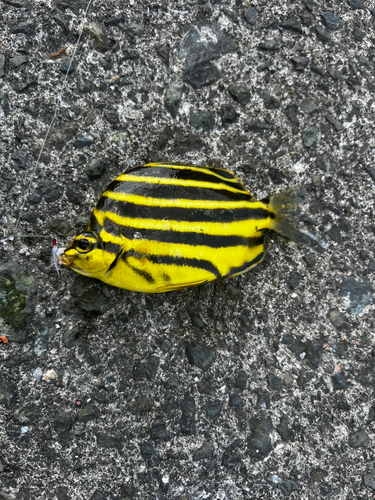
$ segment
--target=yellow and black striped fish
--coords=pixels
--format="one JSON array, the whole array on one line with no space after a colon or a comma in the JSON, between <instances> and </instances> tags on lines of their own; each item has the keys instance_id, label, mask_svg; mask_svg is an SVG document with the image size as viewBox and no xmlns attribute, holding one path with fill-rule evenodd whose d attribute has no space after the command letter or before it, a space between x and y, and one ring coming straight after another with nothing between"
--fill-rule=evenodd
<instances>
[{"instance_id":1,"label":"yellow and black striped fish","mask_svg":"<svg viewBox=\"0 0 375 500\"><path fill-rule=\"evenodd\" d=\"M253 201L253 197L232 173L223 169L180 164L151 163L135 168L117 177L104 192L92 214L86 231L76 236L60 258L62 264L81 274L95 278L114 286L135 291L153 293L165 292L196 285L219 278L236 276L256 266L263 258L263 229L268 228L278 232L300 243L307 243L310 239L296 228L298 221L296 215L298 188L288 190L262 201Z\"/></svg>"}]
</instances>

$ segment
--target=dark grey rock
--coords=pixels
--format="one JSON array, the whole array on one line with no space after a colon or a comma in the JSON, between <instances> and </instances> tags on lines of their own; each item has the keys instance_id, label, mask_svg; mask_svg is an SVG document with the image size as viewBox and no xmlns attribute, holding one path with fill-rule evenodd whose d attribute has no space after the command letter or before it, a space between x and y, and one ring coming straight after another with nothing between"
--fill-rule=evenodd
<instances>
[{"instance_id":1,"label":"dark grey rock","mask_svg":"<svg viewBox=\"0 0 375 500\"><path fill-rule=\"evenodd\" d=\"M375 260L372 260L369 264L369 270L371 271L375 271Z\"/></svg>"},{"instance_id":2,"label":"dark grey rock","mask_svg":"<svg viewBox=\"0 0 375 500\"><path fill-rule=\"evenodd\" d=\"M255 460L257 461L261 460L271 452L272 448L271 433L273 429L272 420L268 417L262 417L258 419L253 417L250 424L251 426L251 431L249 436L247 440L247 447L249 455Z\"/></svg>"},{"instance_id":3,"label":"dark grey rock","mask_svg":"<svg viewBox=\"0 0 375 500\"><path fill-rule=\"evenodd\" d=\"M0 403L3 407L10 408L14 406L17 401L17 388L15 384L11 382L8 378L6 378L0 373Z\"/></svg>"},{"instance_id":4,"label":"dark grey rock","mask_svg":"<svg viewBox=\"0 0 375 500\"><path fill-rule=\"evenodd\" d=\"M66 190L66 195L69 202L76 205L81 205L83 198L83 194L77 187L73 186L68 186ZM81 227L83 228L87 226L87 221L85 217L83 223L82 222L82 218L78 218L75 222L75 227ZM77 225L77 220L79 221Z\"/></svg>"},{"instance_id":5,"label":"dark grey rock","mask_svg":"<svg viewBox=\"0 0 375 500\"><path fill-rule=\"evenodd\" d=\"M303 368L302 368L299 373L298 375L297 382L298 386L304 389L304 386L311 381L314 377L314 375L312 371L309 371Z\"/></svg>"},{"instance_id":6,"label":"dark grey rock","mask_svg":"<svg viewBox=\"0 0 375 500\"><path fill-rule=\"evenodd\" d=\"M66 143L76 136L78 129L78 124L75 122L68 122L61 125L55 127L51 130L46 143L45 150L50 151L53 147L60 151L65 147Z\"/></svg>"},{"instance_id":7,"label":"dark grey rock","mask_svg":"<svg viewBox=\"0 0 375 500\"><path fill-rule=\"evenodd\" d=\"M206 328L207 324L202 315L199 311L195 311L197 310L191 308L187 308L187 311L194 326L196 326L199 328Z\"/></svg>"},{"instance_id":8,"label":"dark grey rock","mask_svg":"<svg viewBox=\"0 0 375 500\"><path fill-rule=\"evenodd\" d=\"M113 16L111 16L105 19L104 20L104 24L107 28L110 27L118 26L125 21L123 17Z\"/></svg>"},{"instance_id":9,"label":"dark grey rock","mask_svg":"<svg viewBox=\"0 0 375 500\"><path fill-rule=\"evenodd\" d=\"M184 400L181 405L182 415L181 413L180 423L181 433L187 435L195 435L195 403L194 398L187 395L186 394Z\"/></svg>"},{"instance_id":10,"label":"dark grey rock","mask_svg":"<svg viewBox=\"0 0 375 500\"><path fill-rule=\"evenodd\" d=\"M340 390L346 389L348 385L346 380L343 374L341 373L337 373L331 376L333 388L335 391Z\"/></svg>"},{"instance_id":11,"label":"dark grey rock","mask_svg":"<svg viewBox=\"0 0 375 500\"><path fill-rule=\"evenodd\" d=\"M288 19L279 25L282 27L282 28L293 31L300 34L304 34L303 33L301 22L298 18L291 18L289 19Z\"/></svg>"},{"instance_id":12,"label":"dark grey rock","mask_svg":"<svg viewBox=\"0 0 375 500\"><path fill-rule=\"evenodd\" d=\"M177 378L173 376L172 376L167 380L166 387L169 389L175 389L179 387L180 385L180 384Z\"/></svg>"},{"instance_id":13,"label":"dark grey rock","mask_svg":"<svg viewBox=\"0 0 375 500\"><path fill-rule=\"evenodd\" d=\"M240 83L241 84L234 84L229 86L228 89L229 94L235 99L238 103L246 105L250 100L250 92L249 88L245 85Z\"/></svg>"},{"instance_id":14,"label":"dark grey rock","mask_svg":"<svg viewBox=\"0 0 375 500\"><path fill-rule=\"evenodd\" d=\"M188 152L200 150L204 145L203 141L199 136L192 134L187 134L183 136L178 136L175 140L173 146L173 150L176 155L182 155Z\"/></svg>"},{"instance_id":15,"label":"dark grey rock","mask_svg":"<svg viewBox=\"0 0 375 500\"><path fill-rule=\"evenodd\" d=\"M269 393L261 391L258 391L257 394L256 407L263 410L271 408L270 407L271 399Z\"/></svg>"},{"instance_id":16,"label":"dark grey rock","mask_svg":"<svg viewBox=\"0 0 375 500\"><path fill-rule=\"evenodd\" d=\"M55 218L47 220L47 225L53 234L53 235L61 238L65 238L71 236L75 236L76 232L75 230L69 221L60 217Z\"/></svg>"},{"instance_id":17,"label":"dark grey rock","mask_svg":"<svg viewBox=\"0 0 375 500\"><path fill-rule=\"evenodd\" d=\"M241 397L237 394L239 393L231 393L229 396L229 400L228 405L231 407L239 407L243 405L243 403Z\"/></svg>"},{"instance_id":18,"label":"dark grey rock","mask_svg":"<svg viewBox=\"0 0 375 500\"><path fill-rule=\"evenodd\" d=\"M235 380L235 385L238 389L243 390L247 389L246 388L246 387L248 376L244 370L240 370Z\"/></svg>"},{"instance_id":19,"label":"dark grey rock","mask_svg":"<svg viewBox=\"0 0 375 500\"><path fill-rule=\"evenodd\" d=\"M177 118L176 117L181 99L182 95L181 91L178 89L173 87L169 87L166 91L164 101L165 106L167 110L171 115L173 118Z\"/></svg>"},{"instance_id":20,"label":"dark grey rock","mask_svg":"<svg viewBox=\"0 0 375 500\"><path fill-rule=\"evenodd\" d=\"M225 127L225 125L229 125L235 123L238 119L238 113L237 113L232 105L222 105L221 109L222 123Z\"/></svg>"},{"instance_id":21,"label":"dark grey rock","mask_svg":"<svg viewBox=\"0 0 375 500\"><path fill-rule=\"evenodd\" d=\"M76 417L77 421L80 422L86 423L91 420L95 420L99 418L100 414L100 409L95 404L90 402L84 406L80 407Z\"/></svg>"},{"instance_id":22,"label":"dark grey rock","mask_svg":"<svg viewBox=\"0 0 375 500\"><path fill-rule=\"evenodd\" d=\"M258 13L257 9L255 7L251 6L247 8L244 13L246 21L252 26L253 26L257 23Z\"/></svg>"},{"instance_id":23,"label":"dark grey rock","mask_svg":"<svg viewBox=\"0 0 375 500\"><path fill-rule=\"evenodd\" d=\"M266 51L275 51L280 49L280 43L275 39L269 39L264 42L261 42L257 47L258 49Z\"/></svg>"},{"instance_id":24,"label":"dark grey rock","mask_svg":"<svg viewBox=\"0 0 375 500\"><path fill-rule=\"evenodd\" d=\"M312 126L302 132L301 134L304 147L308 148L313 147L316 143L317 141L318 127L314 126Z\"/></svg>"},{"instance_id":25,"label":"dark grey rock","mask_svg":"<svg viewBox=\"0 0 375 500\"><path fill-rule=\"evenodd\" d=\"M36 190L36 194L45 199L46 203L53 203L57 201L62 196L63 192L62 188L56 183L52 181L47 181L41 183Z\"/></svg>"},{"instance_id":26,"label":"dark grey rock","mask_svg":"<svg viewBox=\"0 0 375 500\"><path fill-rule=\"evenodd\" d=\"M139 396L141 397L137 397L135 401L129 406L130 411L136 412L139 411L143 412L147 412L151 411L152 407L152 403L151 402L148 398L144 396Z\"/></svg>"},{"instance_id":27,"label":"dark grey rock","mask_svg":"<svg viewBox=\"0 0 375 500\"><path fill-rule=\"evenodd\" d=\"M327 236L333 241L340 244L342 243L342 239L340 229L336 224L332 224L328 230L326 232Z\"/></svg>"},{"instance_id":28,"label":"dark grey rock","mask_svg":"<svg viewBox=\"0 0 375 500\"><path fill-rule=\"evenodd\" d=\"M84 32L88 33L95 40L95 44L97 49L104 52L108 50L112 46L103 27L100 23L91 22L84 25Z\"/></svg>"},{"instance_id":29,"label":"dark grey rock","mask_svg":"<svg viewBox=\"0 0 375 500\"><path fill-rule=\"evenodd\" d=\"M152 457L157 455L157 453L153 445L149 443L142 443L140 447L141 455L143 458L143 459L147 461Z\"/></svg>"},{"instance_id":30,"label":"dark grey rock","mask_svg":"<svg viewBox=\"0 0 375 500\"><path fill-rule=\"evenodd\" d=\"M210 112L203 112L205 111L194 113L192 110L190 113L189 124L193 127L197 129L201 132L208 132L212 130L214 126L214 115Z\"/></svg>"},{"instance_id":31,"label":"dark grey rock","mask_svg":"<svg viewBox=\"0 0 375 500\"><path fill-rule=\"evenodd\" d=\"M159 151L163 150L167 145L168 141L171 137L173 133L172 128L168 125L167 124L162 131L156 144L156 149Z\"/></svg>"},{"instance_id":32,"label":"dark grey rock","mask_svg":"<svg viewBox=\"0 0 375 500\"><path fill-rule=\"evenodd\" d=\"M14 86L14 90L19 93L25 93L35 89L38 85L37 79L31 78L28 80L21 80L15 83Z\"/></svg>"},{"instance_id":33,"label":"dark grey rock","mask_svg":"<svg viewBox=\"0 0 375 500\"><path fill-rule=\"evenodd\" d=\"M287 282L289 286L293 289L296 289L298 286L302 278L302 277L298 272L294 272L289 278Z\"/></svg>"},{"instance_id":34,"label":"dark grey rock","mask_svg":"<svg viewBox=\"0 0 375 500\"><path fill-rule=\"evenodd\" d=\"M320 468L318 468L311 471L310 478L312 482L319 482L324 481L324 479L328 476L328 472Z\"/></svg>"},{"instance_id":35,"label":"dark grey rock","mask_svg":"<svg viewBox=\"0 0 375 500\"><path fill-rule=\"evenodd\" d=\"M3 2L11 6L22 9L28 10L32 10L32 5L30 1L28 0L3 0Z\"/></svg>"},{"instance_id":36,"label":"dark grey rock","mask_svg":"<svg viewBox=\"0 0 375 500\"><path fill-rule=\"evenodd\" d=\"M333 30L337 30L341 28L343 24L341 20L331 12L324 12L321 14L324 23L327 28L328 29Z\"/></svg>"},{"instance_id":37,"label":"dark grey rock","mask_svg":"<svg viewBox=\"0 0 375 500\"><path fill-rule=\"evenodd\" d=\"M364 9L364 0L348 0L349 5L351 6L353 10L356 9Z\"/></svg>"},{"instance_id":38,"label":"dark grey rock","mask_svg":"<svg viewBox=\"0 0 375 500\"><path fill-rule=\"evenodd\" d=\"M306 355L305 359L308 365L314 370L315 370L319 367L323 353L323 342L319 340L315 342L306 344Z\"/></svg>"},{"instance_id":39,"label":"dark grey rock","mask_svg":"<svg viewBox=\"0 0 375 500\"><path fill-rule=\"evenodd\" d=\"M80 332L78 327L74 327L70 329L63 332L61 340L63 345L68 348L70 348L80 343L81 339Z\"/></svg>"},{"instance_id":40,"label":"dark grey rock","mask_svg":"<svg viewBox=\"0 0 375 500\"><path fill-rule=\"evenodd\" d=\"M74 280L71 291L75 305L82 311L91 314L103 314L111 308L111 305L107 298L103 292L103 287L93 280L83 276L77 276Z\"/></svg>"},{"instance_id":41,"label":"dark grey rock","mask_svg":"<svg viewBox=\"0 0 375 500\"><path fill-rule=\"evenodd\" d=\"M88 93L92 91L94 87L93 82L91 79L86 79L79 75L77 79L77 89L81 92Z\"/></svg>"},{"instance_id":42,"label":"dark grey rock","mask_svg":"<svg viewBox=\"0 0 375 500\"><path fill-rule=\"evenodd\" d=\"M185 73L185 78L187 82L195 89L199 89L205 86L211 85L220 79L222 75L218 68L214 64L209 61L203 61L187 66Z\"/></svg>"},{"instance_id":43,"label":"dark grey rock","mask_svg":"<svg viewBox=\"0 0 375 500\"><path fill-rule=\"evenodd\" d=\"M158 367L160 363L160 359L158 355L153 355L148 359L146 369L146 376L148 380L153 381L155 380Z\"/></svg>"},{"instance_id":44,"label":"dark grey rock","mask_svg":"<svg viewBox=\"0 0 375 500\"><path fill-rule=\"evenodd\" d=\"M105 432L100 431L96 433L96 440L97 444L99 447L108 448L112 448L120 450L122 447L122 440L121 436L114 436L110 435ZM100 498L100 500L106 496L101 497L97 496L95 492L93 497L92 495L93 500L96 500L95 497L99 500Z\"/></svg>"},{"instance_id":45,"label":"dark grey rock","mask_svg":"<svg viewBox=\"0 0 375 500\"><path fill-rule=\"evenodd\" d=\"M169 441L172 437L171 433L167 430L166 426L162 421L156 420L153 424L151 428L151 438L157 443L158 443L165 441Z\"/></svg>"},{"instance_id":46,"label":"dark grey rock","mask_svg":"<svg viewBox=\"0 0 375 500\"><path fill-rule=\"evenodd\" d=\"M70 65L71 58L67 57L68 58L65 58L61 64L60 68L60 72L61 72L65 74L68 72L68 74L70 74L74 72L76 68L76 64L74 60L73 61ZM69 73L68 71L69 68Z\"/></svg>"},{"instance_id":47,"label":"dark grey rock","mask_svg":"<svg viewBox=\"0 0 375 500\"><path fill-rule=\"evenodd\" d=\"M316 25L315 29L318 39L323 42L328 42L332 39L331 38L329 34L322 26L318 25ZM313 65L311 68L314 71ZM322 73L321 76L323 76L323 72L320 73Z\"/></svg>"},{"instance_id":48,"label":"dark grey rock","mask_svg":"<svg viewBox=\"0 0 375 500\"><path fill-rule=\"evenodd\" d=\"M79 135L77 139L74 141L73 146L78 149L82 149L86 147L90 147L94 142L93 138L82 134L80 135Z\"/></svg>"},{"instance_id":49,"label":"dark grey rock","mask_svg":"<svg viewBox=\"0 0 375 500\"><path fill-rule=\"evenodd\" d=\"M5 72L5 56L4 54L0 54L0 78L4 76Z\"/></svg>"},{"instance_id":50,"label":"dark grey rock","mask_svg":"<svg viewBox=\"0 0 375 500\"><path fill-rule=\"evenodd\" d=\"M353 448L365 448L369 445L370 439L367 433L363 430L358 431L350 434L348 440L348 444Z\"/></svg>"},{"instance_id":51,"label":"dark grey rock","mask_svg":"<svg viewBox=\"0 0 375 500\"><path fill-rule=\"evenodd\" d=\"M216 26L209 25L204 27L206 32L208 32L208 36L202 33L202 27L194 26L184 37L181 46L179 57L181 59L186 59L188 67L197 64L195 63L211 62L226 54L237 51L237 45L233 39L233 38L223 32Z\"/></svg>"},{"instance_id":52,"label":"dark grey rock","mask_svg":"<svg viewBox=\"0 0 375 500\"><path fill-rule=\"evenodd\" d=\"M157 48L156 51L158 55L164 63L168 66L169 64L170 44L166 43Z\"/></svg>"},{"instance_id":53,"label":"dark grey rock","mask_svg":"<svg viewBox=\"0 0 375 500\"><path fill-rule=\"evenodd\" d=\"M354 26L353 30L353 34L354 40L359 41L357 42L362 42L364 37L364 33L358 26Z\"/></svg>"},{"instance_id":54,"label":"dark grey rock","mask_svg":"<svg viewBox=\"0 0 375 500\"><path fill-rule=\"evenodd\" d=\"M128 50L124 51L124 59L127 60L136 60L140 58L140 56L139 52L135 49L126 49Z\"/></svg>"},{"instance_id":55,"label":"dark grey rock","mask_svg":"<svg viewBox=\"0 0 375 500\"><path fill-rule=\"evenodd\" d=\"M268 381L269 389L273 391L281 392L283 388L282 382L280 378L272 373L271 372L268 376Z\"/></svg>"},{"instance_id":56,"label":"dark grey rock","mask_svg":"<svg viewBox=\"0 0 375 500\"><path fill-rule=\"evenodd\" d=\"M363 481L364 485L375 490L375 467L374 467L367 469L364 475L363 476Z\"/></svg>"},{"instance_id":57,"label":"dark grey rock","mask_svg":"<svg viewBox=\"0 0 375 500\"><path fill-rule=\"evenodd\" d=\"M38 214L35 212L26 212L21 215L20 220L23 221L27 222L31 224L36 224L38 218Z\"/></svg>"},{"instance_id":58,"label":"dark grey rock","mask_svg":"<svg viewBox=\"0 0 375 500\"><path fill-rule=\"evenodd\" d=\"M299 113L297 105L293 104L285 108L285 113L288 118L293 125L299 125L299 118L298 120Z\"/></svg>"},{"instance_id":59,"label":"dark grey rock","mask_svg":"<svg viewBox=\"0 0 375 500\"><path fill-rule=\"evenodd\" d=\"M284 414L283 414L278 425L277 425L276 429L283 441L289 441L292 433L292 429L290 424L290 420L288 416Z\"/></svg>"},{"instance_id":60,"label":"dark grey rock","mask_svg":"<svg viewBox=\"0 0 375 500\"><path fill-rule=\"evenodd\" d=\"M14 152L11 156L12 161L15 168L25 170L27 163L28 155L28 151L24 150L19 150Z\"/></svg>"},{"instance_id":61,"label":"dark grey rock","mask_svg":"<svg viewBox=\"0 0 375 500\"><path fill-rule=\"evenodd\" d=\"M369 281L360 282L350 277L344 277L342 281L339 286L340 294L341 297L347 297L351 304L347 310L349 314L353 315L357 315L361 313L365 307L371 303L372 295L371 289L371 285Z\"/></svg>"},{"instance_id":62,"label":"dark grey rock","mask_svg":"<svg viewBox=\"0 0 375 500\"><path fill-rule=\"evenodd\" d=\"M26 341L31 330L32 322L35 312L37 293L37 286L32 276L24 271L18 264L9 263L0 264L0 336L6 336L9 341L20 342L22 343Z\"/></svg>"},{"instance_id":63,"label":"dark grey rock","mask_svg":"<svg viewBox=\"0 0 375 500\"><path fill-rule=\"evenodd\" d=\"M70 430L72 426L73 422L73 419L72 412L68 410L63 409L57 411L54 417L53 424L54 429L58 435L59 435Z\"/></svg>"},{"instance_id":64,"label":"dark grey rock","mask_svg":"<svg viewBox=\"0 0 375 500\"><path fill-rule=\"evenodd\" d=\"M303 71L307 68L309 61L310 60L306 57L302 56L293 56L291 59L293 63L296 70L299 71Z\"/></svg>"},{"instance_id":65,"label":"dark grey rock","mask_svg":"<svg viewBox=\"0 0 375 500\"><path fill-rule=\"evenodd\" d=\"M276 110L280 108L281 104L281 102L273 96L270 96L269 98L265 100L265 105L267 109Z\"/></svg>"},{"instance_id":66,"label":"dark grey rock","mask_svg":"<svg viewBox=\"0 0 375 500\"><path fill-rule=\"evenodd\" d=\"M50 339L51 327L50 322L45 322L39 321L35 330L35 335L34 339L33 344L29 353L30 355L34 355L40 358L44 357L46 355L48 348Z\"/></svg>"},{"instance_id":67,"label":"dark grey rock","mask_svg":"<svg viewBox=\"0 0 375 500\"><path fill-rule=\"evenodd\" d=\"M375 183L375 169L371 167L365 166L364 167L365 171L369 174L374 183Z\"/></svg>"},{"instance_id":68,"label":"dark grey rock","mask_svg":"<svg viewBox=\"0 0 375 500\"><path fill-rule=\"evenodd\" d=\"M104 157L99 157L93 159L86 168L85 172L89 180L94 180L100 178L105 174L107 166L107 162Z\"/></svg>"},{"instance_id":69,"label":"dark grey rock","mask_svg":"<svg viewBox=\"0 0 375 500\"><path fill-rule=\"evenodd\" d=\"M193 456L193 460L196 461L212 457L214 453L214 446L212 442L205 442L199 449L194 452Z\"/></svg>"},{"instance_id":70,"label":"dark grey rock","mask_svg":"<svg viewBox=\"0 0 375 500\"><path fill-rule=\"evenodd\" d=\"M335 118L330 115L326 115L325 117L328 122L331 123L331 124L337 132L338 132L342 131L344 127L343 126L342 122L341 122Z\"/></svg>"},{"instance_id":71,"label":"dark grey rock","mask_svg":"<svg viewBox=\"0 0 375 500\"><path fill-rule=\"evenodd\" d=\"M22 65L27 63L29 59L28 58L26 55L17 55L9 60L9 67L12 69L14 69L18 68Z\"/></svg>"},{"instance_id":72,"label":"dark grey rock","mask_svg":"<svg viewBox=\"0 0 375 500\"><path fill-rule=\"evenodd\" d=\"M232 469L241 463L241 455L239 449L244 443L239 439L237 439L226 448L223 454L222 461L222 465L228 469Z\"/></svg>"},{"instance_id":73,"label":"dark grey rock","mask_svg":"<svg viewBox=\"0 0 375 500\"><path fill-rule=\"evenodd\" d=\"M33 19L29 19L29 20L22 22L17 23L17 22L11 25L11 33L18 34L24 34L28 36L30 36L34 35L36 27L35 25L35 21Z\"/></svg>"},{"instance_id":74,"label":"dark grey rock","mask_svg":"<svg viewBox=\"0 0 375 500\"><path fill-rule=\"evenodd\" d=\"M215 401L215 402L209 404L205 406L205 410L207 415L210 419L214 419L218 417L221 414L222 410L222 405L219 401Z\"/></svg>"},{"instance_id":75,"label":"dark grey rock","mask_svg":"<svg viewBox=\"0 0 375 500\"><path fill-rule=\"evenodd\" d=\"M129 37L133 43L138 39L139 39L143 36L145 29L144 25L138 21L136 22L130 23L130 25L126 30Z\"/></svg>"},{"instance_id":76,"label":"dark grey rock","mask_svg":"<svg viewBox=\"0 0 375 500\"><path fill-rule=\"evenodd\" d=\"M361 370L358 376L357 377L357 381L364 387L375 387L375 372L372 366L370 365L369 365L362 370Z\"/></svg>"},{"instance_id":77,"label":"dark grey rock","mask_svg":"<svg viewBox=\"0 0 375 500\"><path fill-rule=\"evenodd\" d=\"M329 321L339 330L344 329L348 326L348 323L346 318L344 314L335 309L329 311L328 316Z\"/></svg>"},{"instance_id":78,"label":"dark grey rock","mask_svg":"<svg viewBox=\"0 0 375 500\"><path fill-rule=\"evenodd\" d=\"M185 351L187 357L190 363L205 371L209 369L214 360L216 353L216 347L203 346L203 345L194 342L187 344Z\"/></svg>"},{"instance_id":79,"label":"dark grey rock","mask_svg":"<svg viewBox=\"0 0 375 500\"><path fill-rule=\"evenodd\" d=\"M303 3L310 12L314 11L313 10L314 5L313 0L303 0Z\"/></svg>"},{"instance_id":80,"label":"dark grey rock","mask_svg":"<svg viewBox=\"0 0 375 500\"><path fill-rule=\"evenodd\" d=\"M270 125L261 121L256 119L257 120L252 120L252 121L245 124L245 132L251 132L263 134L264 134L271 129Z\"/></svg>"},{"instance_id":81,"label":"dark grey rock","mask_svg":"<svg viewBox=\"0 0 375 500\"><path fill-rule=\"evenodd\" d=\"M300 103L300 109L303 113L307 114L310 114L317 110L318 108L317 104L312 100L306 99Z\"/></svg>"},{"instance_id":82,"label":"dark grey rock","mask_svg":"<svg viewBox=\"0 0 375 500\"><path fill-rule=\"evenodd\" d=\"M306 263L308 267L312 268L315 267L316 263L316 259L315 255L311 253L306 253L303 258Z\"/></svg>"}]
</instances>

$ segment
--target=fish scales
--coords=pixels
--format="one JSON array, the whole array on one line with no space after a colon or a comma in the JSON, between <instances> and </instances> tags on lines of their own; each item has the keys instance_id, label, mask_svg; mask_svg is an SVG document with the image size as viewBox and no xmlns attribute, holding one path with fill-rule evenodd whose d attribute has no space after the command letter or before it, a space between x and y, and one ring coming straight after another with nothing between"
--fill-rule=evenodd
<instances>
[{"instance_id":1,"label":"fish scales","mask_svg":"<svg viewBox=\"0 0 375 500\"><path fill-rule=\"evenodd\" d=\"M119 176L107 187L91 215L87 230L76 237L61 258L61 262L79 273L97 278L112 285L136 291L155 293L173 290L243 273L261 262L264 250L262 229L269 228L285 233L282 229L271 203L256 201L234 174L226 170L180 164L150 163L133 169ZM291 223L291 234L298 233ZM283 206L290 199L286 195ZM286 220L286 233L289 226Z\"/></svg>"}]
</instances>

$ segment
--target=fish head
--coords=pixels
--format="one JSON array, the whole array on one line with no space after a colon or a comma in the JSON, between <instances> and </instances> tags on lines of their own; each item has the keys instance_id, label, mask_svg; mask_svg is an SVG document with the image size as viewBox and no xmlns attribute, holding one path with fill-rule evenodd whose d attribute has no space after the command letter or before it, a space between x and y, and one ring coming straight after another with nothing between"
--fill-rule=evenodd
<instances>
[{"instance_id":1,"label":"fish head","mask_svg":"<svg viewBox=\"0 0 375 500\"><path fill-rule=\"evenodd\" d=\"M108 267L108 264L105 253L100 247L101 239L97 234L89 231L85 231L77 235L70 244L59 257L60 264L71 269L80 274L91 277L100 279Z\"/></svg>"}]
</instances>

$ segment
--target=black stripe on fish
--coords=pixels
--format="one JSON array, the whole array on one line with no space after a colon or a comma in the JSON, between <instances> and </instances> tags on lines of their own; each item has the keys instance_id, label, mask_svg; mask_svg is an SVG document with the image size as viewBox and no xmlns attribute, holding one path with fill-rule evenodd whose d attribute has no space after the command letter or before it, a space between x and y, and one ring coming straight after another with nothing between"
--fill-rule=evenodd
<instances>
[{"instance_id":1,"label":"black stripe on fish","mask_svg":"<svg viewBox=\"0 0 375 500\"><path fill-rule=\"evenodd\" d=\"M179 199L198 200L229 201L252 201L252 196L244 190L240 192L235 192L225 189L218 189L202 187L196 187L177 185L160 184L129 181L114 181L108 186L107 191L112 191L116 193L125 193L144 196L146 193L148 197L171 199ZM102 197L96 207L100 209L106 198Z\"/></svg>"},{"instance_id":2,"label":"black stripe on fish","mask_svg":"<svg viewBox=\"0 0 375 500\"><path fill-rule=\"evenodd\" d=\"M119 201L107 198L108 202L99 201L97 208L103 211L107 210L115 214L123 217L155 219L159 220L166 219L178 221L201 222L229 222L251 220L260 220L274 217L273 213L261 208L209 209L201 209L199 206L199 200L197 200L197 206L194 208L151 206Z\"/></svg>"},{"instance_id":3,"label":"black stripe on fish","mask_svg":"<svg viewBox=\"0 0 375 500\"><path fill-rule=\"evenodd\" d=\"M172 265L185 266L207 270L213 274L217 277L220 277L220 273L216 266L212 262L208 260L201 259L180 257L159 255L147 255L147 259L154 263L161 264Z\"/></svg>"},{"instance_id":4,"label":"black stripe on fish","mask_svg":"<svg viewBox=\"0 0 375 500\"><path fill-rule=\"evenodd\" d=\"M240 266L231 268L228 273L227 276L228 277L238 274L245 271L261 261L263 257L263 252L259 254L253 259L249 262L246 262Z\"/></svg>"}]
</instances>

